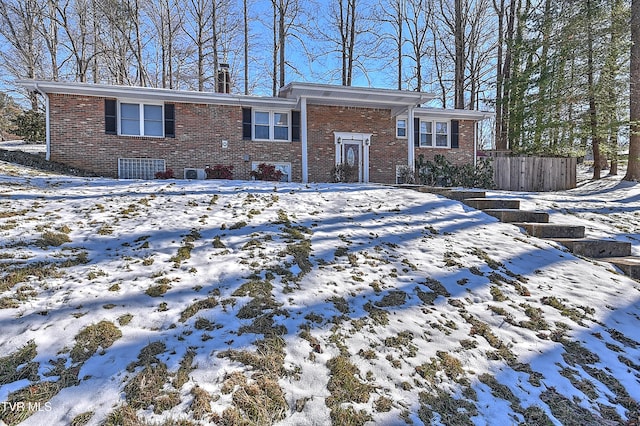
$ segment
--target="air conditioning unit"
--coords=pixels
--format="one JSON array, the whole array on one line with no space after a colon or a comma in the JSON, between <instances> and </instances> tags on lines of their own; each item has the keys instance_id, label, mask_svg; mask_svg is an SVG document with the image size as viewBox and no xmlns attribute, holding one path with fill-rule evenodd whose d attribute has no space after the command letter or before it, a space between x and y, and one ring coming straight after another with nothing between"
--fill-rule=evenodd
<instances>
[{"instance_id":1,"label":"air conditioning unit","mask_svg":"<svg viewBox=\"0 0 640 426\"><path fill-rule=\"evenodd\" d=\"M184 177L185 179L194 180L202 180L206 179L206 173L204 169L194 168L185 168L184 171Z\"/></svg>"}]
</instances>

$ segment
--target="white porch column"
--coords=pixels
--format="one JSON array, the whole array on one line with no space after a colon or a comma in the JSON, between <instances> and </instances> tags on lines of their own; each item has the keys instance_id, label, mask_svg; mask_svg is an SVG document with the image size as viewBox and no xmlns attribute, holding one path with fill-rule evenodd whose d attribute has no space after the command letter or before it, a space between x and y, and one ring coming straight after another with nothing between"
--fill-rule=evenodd
<instances>
[{"instance_id":1,"label":"white porch column","mask_svg":"<svg viewBox=\"0 0 640 426\"><path fill-rule=\"evenodd\" d=\"M302 161L302 183L308 183L308 149L307 126L307 101L306 97L301 97L300 102L301 107L300 122L301 149Z\"/></svg>"},{"instance_id":2,"label":"white porch column","mask_svg":"<svg viewBox=\"0 0 640 426\"><path fill-rule=\"evenodd\" d=\"M414 148L415 144L414 139L415 135L414 126L414 107L410 106L407 111L407 126L408 160L408 166L413 170L415 170L415 150Z\"/></svg>"}]
</instances>

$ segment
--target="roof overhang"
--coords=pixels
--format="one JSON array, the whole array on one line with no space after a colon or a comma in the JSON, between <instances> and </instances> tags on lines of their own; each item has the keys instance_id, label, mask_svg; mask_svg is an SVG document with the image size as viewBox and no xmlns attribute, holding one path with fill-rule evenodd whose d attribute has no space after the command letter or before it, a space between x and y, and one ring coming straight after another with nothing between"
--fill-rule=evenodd
<instances>
[{"instance_id":1,"label":"roof overhang","mask_svg":"<svg viewBox=\"0 0 640 426\"><path fill-rule=\"evenodd\" d=\"M68 82L58 82L31 80L21 80L16 82L28 90L46 94L61 94L115 98L123 98L154 102L169 102L222 105L274 108L293 108L298 104L296 100L281 98L251 96L206 92L189 91L144 87L108 85Z\"/></svg>"},{"instance_id":2,"label":"roof overhang","mask_svg":"<svg viewBox=\"0 0 640 426\"><path fill-rule=\"evenodd\" d=\"M280 89L279 96L283 98L296 99L306 98L308 103L324 105L365 107L391 109L393 115L401 114L411 107L422 104L431 100L435 97L433 94L421 92L386 89L332 85L323 84L294 82L288 84Z\"/></svg>"},{"instance_id":3,"label":"roof overhang","mask_svg":"<svg viewBox=\"0 0 640 426\"><path fill-rule=\"evenodd\" d=\"M494 112L478 111L474 110L454 109L430 108L416 108L414 111L414 117L427 117L448 119L461 120L481 121L487 119L493 118L496 114Z\"/></svg>"}]
</instances>

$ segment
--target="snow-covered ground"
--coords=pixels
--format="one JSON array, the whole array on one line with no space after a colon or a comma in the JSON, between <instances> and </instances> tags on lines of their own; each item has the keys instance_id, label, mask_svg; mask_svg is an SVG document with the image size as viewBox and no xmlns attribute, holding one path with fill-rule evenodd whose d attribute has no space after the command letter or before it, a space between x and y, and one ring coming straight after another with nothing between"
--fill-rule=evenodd
<instances>
[{"instance_id":1,"label":"snow-covered ground","mask_svg":"<svg viewBox=\"0 0 640 426\"><path fill-rule=\"evenodd\" d=\"M557 244L524 235L521 230L461 204L435 195L377 185L290 184L231 181L124 181L46 175L0 162L0 402L0 418L7 423L41 424L136 424L136 418L158 424L268 424L298 425L361 424L637 424L640 417L640 284L601 262L575 257ZM588 235L632 241L634 253L640 254L640 185L609 178L558 194L489 193L523 199L522 208L549 210L554 223L586 224Z\"/></svg>"}]
</instances>

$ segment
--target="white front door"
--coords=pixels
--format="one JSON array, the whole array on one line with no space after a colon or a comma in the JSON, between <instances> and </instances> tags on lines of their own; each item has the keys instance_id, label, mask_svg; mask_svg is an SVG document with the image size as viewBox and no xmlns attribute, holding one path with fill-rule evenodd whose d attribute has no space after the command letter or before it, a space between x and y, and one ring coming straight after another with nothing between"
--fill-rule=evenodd
<instances>
[{"instance_id":1,"label":"white front door","mask_svg":"<svg viewBox=\"0 0 640 426\"><path fill-rule=\"evenodd\" d=\"M336 154L336 165L342 165L348 171L347 176L347 181L352 182L368 182L369 178L369 149L371 134L349 133L335 132Z\"/></svg>"}]
</instances>

